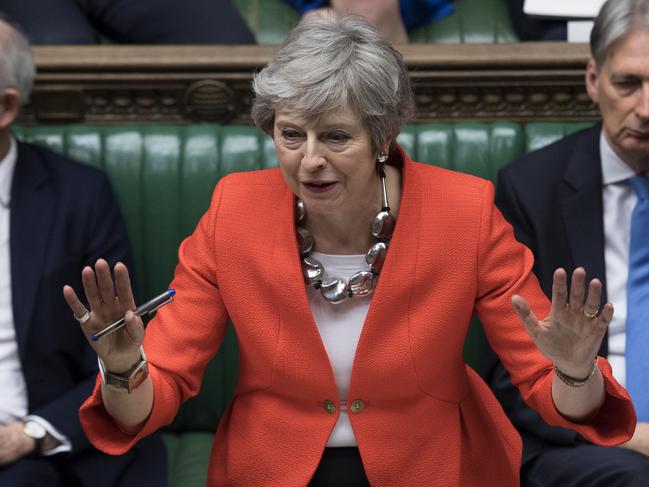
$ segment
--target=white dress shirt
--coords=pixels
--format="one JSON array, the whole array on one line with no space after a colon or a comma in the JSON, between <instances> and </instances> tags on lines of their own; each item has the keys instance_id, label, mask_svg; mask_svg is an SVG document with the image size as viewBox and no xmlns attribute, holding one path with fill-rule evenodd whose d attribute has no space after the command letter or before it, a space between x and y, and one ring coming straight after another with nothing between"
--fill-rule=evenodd
<instances>
[{"instance_id":1,"label":"white dress shirt","mask_svg":"<svg viewBox=\"0 0 649 487\"><path fill-rule=\"evenodd\" d=\"M0 163L0 324L0 391L3 391L3 398L0 402L0 424L6 424L24 418L27 413L27 396L25 383L18 354L18 349L13 319L9 238L9 224L10 210L6 205L10 203L11 182L16 160L16 145L12 138L10 149L5 157Z\"/></svg>"},{"instance_id":2,"label":"white dress shirt","mask_svg":"<svg viewBox=\"0 0 649 487\"><path fill-rule=\"evenodd\" d=\"M38 416L31 415L27 416L28 409L26 385L19 357L14 322L12 303L11 272L10 257L10 209L11 185L17 158L17 145L15 140L11 138L9 152L0 162L0 391L2 391L2 400L0 400L0 424L4 425L19 420L32 420L39 423L55 438L59 441L59 445L43 454L52 455L60 452L71 451L71 444L67 438L61 434L46 420Z\"/></svg>"},{"instance_id":3,"label":"white dress shirt","mask_svg":"<svg viewBox=\"0 0 649 487\"><path fill-rule=\"evenodd\" d=\"M625 331L627 312L627 287L631 216L638 198L627 181L636 175L632 168L619 158L613 150L602 131L600 138L600 148L603 182L603 216L605 243L605 258L607 293L608 301L614 304L614 316L609 326L608 343L608 357L614 376L620 384L625 385L626 375L625 352L626 336Z\"/></svg>"},{"instance_id":4,"label":"white dress shirt","mask_svg":"<svg viewBox=\"0 0 649 487\"><path fill-rule=\"evenodd\" d=\"M340 415L328 440L326 447L344 447L357 445L347 410L347 400L356 349L370 304L371 296L356 296L337 304L328 303L319 292L309 285L307 289L308 300L323 343L329 357L338 390L340 402ZM326 271L326 277L338 276L347 278L360 270L370 271L364 255L335 255L312 252L311 256L323 264Z\"/></svg>"}]
</instances>

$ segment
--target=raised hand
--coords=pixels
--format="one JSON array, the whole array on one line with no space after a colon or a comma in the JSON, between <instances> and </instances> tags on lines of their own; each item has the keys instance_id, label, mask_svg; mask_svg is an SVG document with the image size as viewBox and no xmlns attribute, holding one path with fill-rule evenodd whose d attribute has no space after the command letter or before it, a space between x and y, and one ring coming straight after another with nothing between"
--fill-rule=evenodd
<instances>
[{"instance_id":1,"label":"raised hand","mask_svg":"<svg viewBox=\"0 0 649 487\"><path fill-rule=\"evenodd\" d=\"M562 372L574 378L586 378L591 371L602 340L613 315L613 305L607 302L599 312L602 289L602 283L596 279L591 280L586 294L586 271L580 267L573 271L569 295L567 285L567 276L564 269L556 269L553 278L551 314L542 321L537 319L525 298L516 294L511 298L515 310L523 322L528 333L545 356L554 362Z\"/></svg>"},{"instance_id":2,"label":"raised hand","mask_svg":"<svg viewBox=\"0 0 649 487\"><path fill-rule=\"evenodd\" d=\"M98 259L94 269L87 265L82 271L82 281L85 294L90 310L81 302L76 293L70 286L64 286L63 294L71 310L81 325L82 330L88 341L109 370L116 373L124 372L140 359L139 348L144 336L144 327L141 319L131 311L136 308L127 267L121 263L117 263L114 268L115 282L113 283L108 263L102 259ZM116 332L94 341L90 339L92 335L122 317L126 317L126 326Z\"/></svg>"}]
</instances>

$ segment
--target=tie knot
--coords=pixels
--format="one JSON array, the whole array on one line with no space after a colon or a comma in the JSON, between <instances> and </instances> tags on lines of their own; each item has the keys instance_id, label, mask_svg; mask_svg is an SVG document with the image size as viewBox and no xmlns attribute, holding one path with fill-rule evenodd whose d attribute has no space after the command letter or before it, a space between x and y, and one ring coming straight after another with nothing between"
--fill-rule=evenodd
<instances>
[{"instance_id":1,"label":"tie knot","mask_svg":"<svg viewBox=\"0 0 649 487\"><path fill-rule=\"evenodd\" d=\"M640 200L645 200L649 199L649 178L643 175L637 175L629 179L629 183L637 195Z\"/></svg>"}]
</instances>

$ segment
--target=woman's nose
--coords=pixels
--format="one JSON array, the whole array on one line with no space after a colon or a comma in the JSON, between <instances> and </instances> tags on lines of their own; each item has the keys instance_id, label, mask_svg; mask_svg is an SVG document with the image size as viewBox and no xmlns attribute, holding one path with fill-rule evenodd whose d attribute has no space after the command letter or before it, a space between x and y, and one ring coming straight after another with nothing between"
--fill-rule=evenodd
<instances>
[{"instance_id":1,"label":"woman's nose","mask_svg":"<svg viewBox=\"0 0 649 487\"><path fill-rule=\"evenodd\" d=\"M321 169L326 166L327 160L318 141L311 140L307 140L304 150L304 154L302 160L302 166L309 171L316 171Z\"/></svg>"}]
</instances>

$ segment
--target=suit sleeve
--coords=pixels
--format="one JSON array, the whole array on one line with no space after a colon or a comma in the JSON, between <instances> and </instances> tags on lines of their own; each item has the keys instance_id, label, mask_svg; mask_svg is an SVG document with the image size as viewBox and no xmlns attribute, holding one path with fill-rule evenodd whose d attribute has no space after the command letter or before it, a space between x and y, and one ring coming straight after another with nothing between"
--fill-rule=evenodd
<instances>
[{"instance_id":1,"label":"suit sleeve","mask_svg":"<svg viewBox=\"0 0 649 487\"><path fill-rule=\"evenodd\" d=\"M93 265L99 257L104 258L112 265L119 261L123 262L132 270L133 261L125 224L115 196L105 175L100 174L95 178L89 177L83 181L87 185L84 191L77 191L79 208L85 208L84 222L79 218L75 219L77 224L83 224L85 229L83 265ZM90 446L79 421L78 410L82 402L86 399L93 387L98 370L96 355L83 336L76 321L69 314L61 318L60 329L75 335L69 340L77 345L77 354L69 359L75 362L71 366L78 381L75 386L53 400L29 411L29 414L44 418L60 433L66 436L72 445L72 451L76 453ZM81 268L81 267L70 270L72 274L80 276ZM55 289L58 299L62 300L61 289ZM81 290L80 281L74 287Z\"/></svg>"},{"instance_id":2,"label":"suit sleeve","mask_svg":"<svg viewBox=\"0 0 649 487\"><path fill-rule=\"evenodd\" d=\"M192 235L182 242L178 254L179 260L171 286L177 291L175 301L160 309L155 317L148 325L143 345L149 361L149 369L154 391L154 399L151 413L137 434L129 435L121 432L103 406L99 378L90 397L85 401L80 410L81 423L91 442L99 449L110 454L122 454L132 447L136 442L172 421L182 403L198 393L205 368L217 352L224 338L228 322L228 315L219 290L216 273L214 236L217 232L218 214L224 185L228 178L220 179L213 196L210 208L201 219Z\"/></svg>"},{"instance_id":3,"label":"suit sleeve","mask_svg":"<svg viewBox=\"0 0 649 487\"><path fill-rule=\"evenodd\" d=\"M543 293L532 270L534 261L530 250L516 241L511 227L494 204L492 183L485 182L479 250L479 282L477 288L476 311L483 325L490 344L511 374L512 383L517 386L525 402L539 413L548 424L574 429L595 444L611 446L628 440L635 429L635 414L627 393L613 378L609 364L602 358L599 366L604 380L606 395L604 403L597 416L587 424L578 424L570 422L557 411L552 400L551 388L554 375L552 363L540 353L511 308L511 295L519 294L527 298L537 316L548 316L550 309L549 301Z\"/></svg>"}]
</instances>

